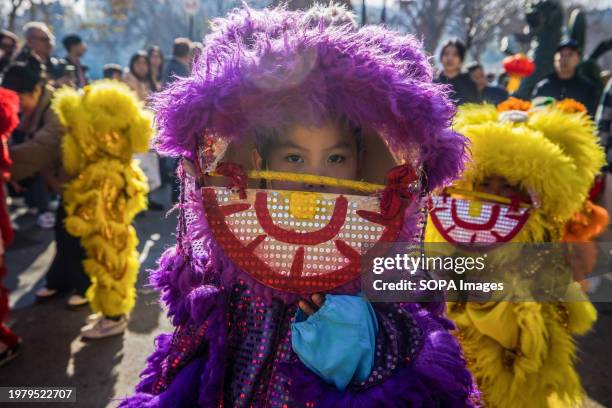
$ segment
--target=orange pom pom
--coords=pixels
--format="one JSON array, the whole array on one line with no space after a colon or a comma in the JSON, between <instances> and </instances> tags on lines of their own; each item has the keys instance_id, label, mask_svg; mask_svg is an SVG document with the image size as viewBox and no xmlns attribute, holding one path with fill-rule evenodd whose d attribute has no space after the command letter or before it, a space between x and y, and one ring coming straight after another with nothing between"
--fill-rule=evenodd
<instances>
[{"instance_id":1,"label":"orange pom pom","mask_svg":"<svg viewBox=\"0 0 612 408\"><path fill-rule=\"evenodd\" d=\"M561 110L567 113L574 113L587 112L585 105L573 99L568 98L562 100L558 102L554 105L556 108Z\"/></svg>"},{"instance_id":2,"label":"orange pom pom","mask_svg":"<svg viewBox=\"0 0 612 408\"><path fill-rule=\"evenodd\" d=\"M513 97L511 97L497 105L497 111L500 112L515 110L524 111L528 111L531 107L531 103L532 102Z\"/></svg>"}]
</instances>

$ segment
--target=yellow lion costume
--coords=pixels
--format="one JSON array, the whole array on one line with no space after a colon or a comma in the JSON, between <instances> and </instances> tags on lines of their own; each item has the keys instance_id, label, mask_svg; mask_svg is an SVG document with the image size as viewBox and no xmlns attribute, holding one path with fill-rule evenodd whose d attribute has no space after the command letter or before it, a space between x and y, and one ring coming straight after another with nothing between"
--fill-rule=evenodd
<instances>
[{"instance_id":1,"label":"yellow lion costume","mask_svg":"<svg viewBox=\"0 0 612 408\"><path fill-rule=\"evenodd\" d=\"M460 108L455 120L455 129L470 139L472 160L454 187L465 195L476 191L486 177L502 177L518 189L528 193L531 205L529 218L507 242L528 243L561 242L566 223L582 210L595 175L604 163L604 155L598 144L594 124L584 113L566 109L573 104L564 102L534 109L526 102L511 100L499 111L493 105L467 105ZM487 406L497 408L567 406L578 406L584 395L579 378L574 368L576 349L572 335L587 333L596 319L596 311L577 284L571 284L568 291L576 302L550 302L518 301L506 292L502 301L449 303L449 317L457 324L457 335ZM571 278L571 266L561 257L552 256L540 261L532 271L533 276L554 276L565 273ZM441 223L429 218L425 242L449 242L450 228L440 228ZM527 273L524 268L510 269L517 259L515 251L514 256L500 256L502 267L515 274ZM494 251L503 253L504 244Z\"/></svg>"},{"instance_id":2,"label":"yellow lion costume","mask_svg":"<svg viewBox=\"0 0 612 408\"><path fill-rule=\"evenodd\" d=\"M82 93L69 88L63 88L56 93L52 107L67 130L62 146L64 167L70 173L77 176L65 186L64 203L67 214L66 229L70 234L80 238L87 255L83 267L93 283L86 293L94 311L110 317L125 315L133 308L135 300L135 284L139 267L136 232L131 224L137 213L147 208L148 187L146 177L136 162L132 160L134 153L147 151L152 133L152 114L146 110L136 96L126 85L112 81L100 81L87 86Z\"/></svg>"}]
</instances>

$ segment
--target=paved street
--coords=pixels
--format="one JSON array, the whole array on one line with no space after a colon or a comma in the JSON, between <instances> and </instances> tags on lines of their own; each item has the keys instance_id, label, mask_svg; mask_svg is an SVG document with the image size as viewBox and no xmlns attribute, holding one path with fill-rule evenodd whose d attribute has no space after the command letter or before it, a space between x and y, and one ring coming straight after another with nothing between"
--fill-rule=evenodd
<instances>
[{"instance_id":1,"label":"paved street","mask_svg":"<svg viewBox=\"0 0 612 408\"><path fill-rule=\"evenodd\" d=\"M172 330L157 300L157 295L146 286L146 269L153 267L162 251L174 241L175 213L166 217L164 212L151 211L136 220L143 263L138 284L138 300L125 335L93 342L82 342L79 337L79 330L88 314L88 310L72 311L65 308L65 299L57 299L41 305L34 304L34 291L44 284L44 273L55 251L51 231L43 231L35 226L35 217L24 214L17 219L21 229L14 245L6 255L9 268L8 287L12 290L11 301L14 308L10 321L12 326L24 339L23 354L0 370L0 386L72 386L77 388L77 407L96 407L117 406L116 399L127 394L133 389L146 357L153 350L153 339L160 332ZM591 400L587 403L588 407L612 407L612 303L598 304L600 316L594 331L579 342L582 349L580 368L584 383ZM160 202L167 192L156 192L156 200ZM17 407L39 407L43 404L21 404ZM48 404L55 408L62 404ZM72 408L76 404L65 404Z\"/></svg>"},{"instance_id":2,"label":"paved street","mask_svg":"<svg viewBox=\"0 0 612 408\"><path fill-rule=\"evenodd\" d=\"M44 304L34 304L34 292L44 284L44 274L55 251L52 231L43 231L35 226L35 217L28 215L20 217L18 221L21 228L15 244L7 254L7 264L11 265L7 284L11 292L11 303L15 309L11 316L11 326L23 337L24 347L22 355L0 369L0 385L31 386L72 386L77 388L77 407L112 407L118 404L112 400L132 392L147 356L152 352L154 337L161 332L173 330L158 302L158 295L147 287L147 269L152 268L164 249L174 242L175 221L176 213L165 216L165 212L150 211L135 220L140 241L139 250L143 260L138 282L137 303L130 320L126 334L93 342L80 341L79 332L90 312L88 308L76 311L65 308L65 298L54 300ZM156 201L169 196L169 192L155 192ZM43 404L13 404L20 407L30 406L39 407ZM48 406L58 407L63 405L55 403ZM74 408L76 404L64 404Z\"/></svg>"}]
</instances>

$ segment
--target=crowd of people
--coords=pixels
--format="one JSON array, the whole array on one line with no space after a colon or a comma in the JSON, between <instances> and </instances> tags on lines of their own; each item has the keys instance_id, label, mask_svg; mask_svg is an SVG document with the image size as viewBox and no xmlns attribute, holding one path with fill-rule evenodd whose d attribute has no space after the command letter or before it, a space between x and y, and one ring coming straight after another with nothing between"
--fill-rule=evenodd
<instances>
[{"instance_id":1,"label":"crowd of people","mask_svg":"<svg viewBox=\"0 0 612 408\"><path fill-rule=\"evenodd\" d=\"M82 267L86 255L79 238L68 233L64 224L67 216L62 196L67 182L74 178L65 168L62 162L62 139L66 130L51 103L60 88L70 87L76 90L91 86L90 68L81 62L87 51L87 45L78 34L70 34L61 39L66 57L56 58L55 36L43 22L29 22L23 28L23 44L19 43L17 35L5 30L0 33L0 86L19 95L19 123L7 136L8 154L11 158L10 175L7 186L12 205L25 205L37 218L37 227L55 230L56 254L46 274L46 285L36 292L37 300L43 301L59 294L70 294L67 301L69 307L76 308L89 304L85 293L92 283ZM183 38L177 38L172 46L172 56L167 62L159 45L134 53L125 69L120 64L108 64L103 67L103 78L128 84L145 106L151 94L168 86L178 77L189 76L192 63L202 45ZM126 327L125 318L113 319L101 319L83 329L84 338L98 338L121 333ZM172 202L177 202L179 189L175 174L178 161L164 158L159 164L161 180L171 185ZM12 358L19 350L19 341L0 341L0 362ZM148 210L164 210L164 205L149 199ZM2 302L8 303L8 299L3 297Z\"/></svg>"},{"instance_id":2,"label":"crowd of people","mask_svg":"<svg viewBox=\"0 0 612 408\"><path fill-rule=\"evenodd\" d=\"M121 402L121 407L164 406L450 406L524 406L528 398L545 408L553 399L574 405L585 397L576 369L574 336L588 332L596 318L595 309L572 276L568 285L579 302L516 302L510 290L506 301L444 303L437 296L434 302L372 302L362 295L361 262L372 255L365 242L447 242L460 255L468 243L501 246L508 242L535 243L568 241L572 225L606 228L607 216L593 220L599 208L589 200L589 191L611 145L612 97L609 82L600 101L599 89L577 71L582 51L574 41L564 40L556 49L554 71L535 86L531 102L511 98L502 80L496 85L480 63L472 63L464 73L465 46L455 39L442 44L437 78L419 41L378 26L358 28L350 12L332 4L302 11L237 9L215 24L204 45L177 37L168 62L157 45L133 54L126 69L116 63L103 66L104 82L91 82L88 67L81 63L88 47L76 33L64 37L65 59L52 58L55 38L43 23L27 23L21 48L14 33L1 32L2 87L18 95L20 117L4 130L6 156L13 162L5 171L10 195L24 195L28 206L36 210L41 228L55 228L57 252L37 297L40 301L68 292L70 308L90 304L97 313L81 331L83 338L96 339L124 333L133 303L135 276L138 272L133 215L144 207L143 176L131 159L152 129L148 100L156 92L157 151L177 157L162 164L178 208L177 243L165 251L149 281L158 290L175 330L159 336L134 394ZM545 253L545 263L534 261L511 278L535 269L535 275L579 274L557 254ZM18 354L21 340L0 322L0 364ZM113 195L122 206L105 212L109 222L86 205L90 193L104 201ZM464 223L448 210L448 201L465 216L479 220L486 206L506 222ZM515 251L495 258L501 271L517 267ZM82 126L94 106L104 106L109 112ZM115 129L115 119L127 121L135 129ZM601 143L594 131L594 118L599 119ZM84 145L99 135L105 144ZM122 264L108 273L104 264ZM106 131L102 136L91 130L97 126ZM54 215L50 203L58 197ZM447 189L451 182L460 194ZM93 97L99 105L83 102Z\"/></svg>"},{"instance_id":3,"label":"crowd of people","mask_svg":"<svg viewBox=\"0 0 612 408\"><path fill-rule=\"evenodd\" d=\"M13 33L4 29L0 34L1 53L0 64L0 72L6 72L12 63L16 79L29 77L29 85L18 87L17 91L25 101L24 110L32 113L23 117L11 140L12 144L16 145L28 140L38 140L37 134L59 137L57 122L53 113L48 109L55 89L65 86L81 89L91 82L89 67L82 63L82 59L88 50L86 44L78 34L67 35L62 41L66 54L64 58L54 58L55 44L55 37L43 22L29 22L23 28L24 45L18 47L18 37ZM126 68L116 63L106 64L102 70L103 78L117 80L125 83L133 90L143 102L147 102L150 95L161 90L172 82L175 78L189 75L192 62L201 47L201 43L193 42L186 38L177 38L172 47L172 58L167 62L160 46L154 46L136 52L132 55ZM10 189L16 188L24 192L23 196L29 208L36 212L38 217L37 223L41 228L50 229L56 224L53 208L57 207L56 190L44 178L49 176L47 172L37 172L19 185L11 183ZM170 160L161 160L162 182L173 183L177 162ZM162 210L164 206L152 200L148 209ZM172 201L176 202L179 188L175 186L172 191ZM35 168L25 162L24 166L30 169ZM30 85L37 82L41 87ZM19 150L26 152L25 147ZM18 157L17 163L22 163Z\"/></svg>"},{"instance_id":4,"label":"crowd of people","mask_svg":"<svg viewBox=\"0 0 612 408\"><path fill-rule=\"evenodd\" d=\"M494 75L487 75L482 65L476 62L469 65L466 72L463 71L463 65L466 55L466 46L459 40L449 40L441 48L439 57L442 67L436 81L440 83L448 84L452 87L454 98L459 105L466 103L479 103L483 102L497 104L507 99L509 95L504 86L504 78L503 74L497 82ZM594 83L586 77L579 73L577 69L582 57L582 51L576 41L572 39L565 39L557 46L554 62L554 71L536 85L532 93L532 98L541 97L551 97L557 100L571 98L585 105L590 115L594 118L598 106L600 93ZM604 71L604 81L608 79L610 71Z\"/></svg>"},{"instance_id":5,"label":"crowd of people","mask_svg":"<svg viewBox=\"0 0 612 408\"><path fill-rule=\"evenodd\" d=\"M555 100L572 99L579 102L585 106L589 115L596 121L602 146L606 150L608 166L612 161L612 84L610 70L602 70L600 81L604 86L603 90L599 89L591 79L579 72L578 68L581 61L583 51L575 40L565 37L557 46L554 58L554 70L543 79L537 83L532 92L532 98L551 98ZM511 95L504 86L507 79L504 73L496 79L495 74L487 74L482 64L475 62L468 65L466 70L462 69L466 55L466 47L460 40L452 39L442 45L439 56L441 68L435 82L450 85L454 101L459 105L470 103L490 103L496 105L507 99Z\"/></svg>"}]
</instances>

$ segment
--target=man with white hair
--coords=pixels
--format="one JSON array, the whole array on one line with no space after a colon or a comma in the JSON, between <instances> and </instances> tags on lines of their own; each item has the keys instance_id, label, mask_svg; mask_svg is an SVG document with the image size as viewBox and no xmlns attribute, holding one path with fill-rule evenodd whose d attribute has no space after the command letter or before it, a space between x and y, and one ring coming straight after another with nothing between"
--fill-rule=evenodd
<instances>
[{"instance_id":1,"label":"man with white hair","mask_svg":"<svg viewBox=\"0 0 612 408\"><path fill-rule=\"evenodd\" d=\"M51 53L55 44L55 38L47 26L47 25L41 22L29 22L23 26L23 32L27 47L42 60L45 61L51 57Z\"/></svg>"},{"instance_id":2,"label":"man with white hair","mask_svg":"<svg viewBox=\"0 0 612 408\"><path fill-rule=\"evenodd\" d=\"M24 46L19 54L16 58L17 61L26 61L29 55L33 54L42 61L46 68L48 77L53 80L59 76L58 67L58 61L52 55L55 44L55 38L45 23L34 21L25 24L22 29L25 42Z\"/></svg>"}]
</instances>

